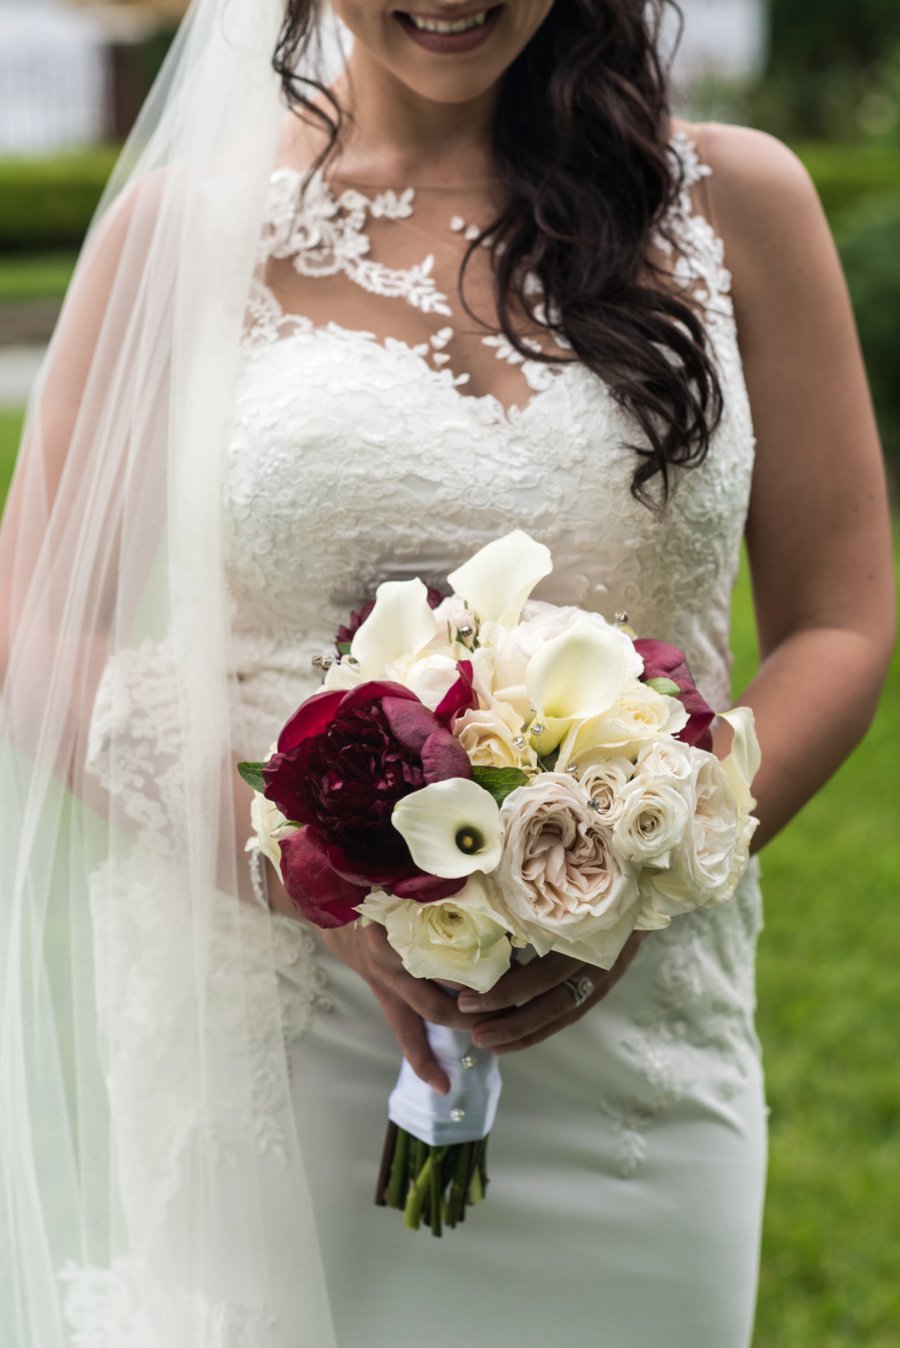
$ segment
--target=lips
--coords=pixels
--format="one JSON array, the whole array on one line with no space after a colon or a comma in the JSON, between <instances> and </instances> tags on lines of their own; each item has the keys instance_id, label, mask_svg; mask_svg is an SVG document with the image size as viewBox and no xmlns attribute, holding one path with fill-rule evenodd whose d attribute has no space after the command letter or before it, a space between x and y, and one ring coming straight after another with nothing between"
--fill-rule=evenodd
<instances>
[{"instance_id":1,"label":"lips","mask_svg":"<svg viewBox=\"0 0 900 1348\"><path fill-rule=\"evenodd\" d=\"M422 13L395 12L397 19L410 38L426 50L441 53L465 52L473 50L486 42L498 21L503 5L494 5L470 10L466 12Z\"/></svg>"}]
</instances>

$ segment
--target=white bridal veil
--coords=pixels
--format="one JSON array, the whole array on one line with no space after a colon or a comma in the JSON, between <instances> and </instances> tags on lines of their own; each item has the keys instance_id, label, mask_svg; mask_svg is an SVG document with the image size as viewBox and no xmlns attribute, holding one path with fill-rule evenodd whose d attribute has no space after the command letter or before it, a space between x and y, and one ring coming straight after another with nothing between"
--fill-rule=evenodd
<instances>
[{"instance_id":1,"label":"white bridal veil","mask_svg":"<svg viewBox=\"0 0 900 1348\"><path fill-rule=\"evenodd\" d=\"M233 732L241 717L240 683L229 661L229 600L223 577L219 475L245 308L284 108L272 62L284 0L196 0L107 192L80 261L30 411L0 538L0 634L3 656L0 797L0 1342L11 1348L261 1348L270 1342L272 1269L296 1268L296 1313L291 1341L299 1348L329 1348L333 1338L298 1129L292 1125L278 990L277 922L255 900L246 867L247 795L234 770ZM280 1199L277 1226L261 1219L276 1160Z\"/></svg>"}]
</instances>

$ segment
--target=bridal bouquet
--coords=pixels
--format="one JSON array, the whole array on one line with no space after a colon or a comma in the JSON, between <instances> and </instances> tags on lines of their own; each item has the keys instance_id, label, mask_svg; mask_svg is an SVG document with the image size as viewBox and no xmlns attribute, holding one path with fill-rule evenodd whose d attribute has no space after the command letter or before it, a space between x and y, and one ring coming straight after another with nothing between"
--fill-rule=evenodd
<instances>
[{"instance_id":1,"label":"bridal bouquet","mask_svg":"<svg viewBox=\"0 0 900 1348\"><path fill-rule=\"evenodd\" d=\"M322 928L376 921L412 975L485 992L509 969L515 949L560 953L608 970L633 932L665 928L677 915L730 900L747 865L755 821L750 787L760 759L749 709L723 713L733 730L732 753L722 761L712 753L712 710L698 693L681 652L662 642L636 639L622 614L614 625L597 614L527 600L535 585L553 569L549 549L518 531L488 545L447 578L453 593L443 600L419 580L383 583L374 602L338 634L337 657L327 661L323 691L308 698L285 725L267 762L238 765L254 790L251 842L276 866L301 915ZM496 1055L475 1049L468 1035L429 1024L429 1043L453 1085L442 1097L404 1065L389 1104L390 1123L376 1201L404 1210L406 1225L454 1226L485 1191L485 1149L501 1090Z\"/></svg>"}]
</instances>

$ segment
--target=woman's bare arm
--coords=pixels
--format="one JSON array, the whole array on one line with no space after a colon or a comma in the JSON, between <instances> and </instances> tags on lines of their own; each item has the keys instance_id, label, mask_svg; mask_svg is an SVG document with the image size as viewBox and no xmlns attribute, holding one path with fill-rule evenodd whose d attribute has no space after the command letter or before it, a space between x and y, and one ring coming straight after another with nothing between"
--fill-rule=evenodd
<instances>
[{"instance_id":1,"label":"woman's bare arm","mask_svg":"<svg viewBox=\"0 0 900 1348\"><path fill-rule=\"evenodd\" d=\"M711 126L705 132L705 152L713 170L711 190L733 280L740 343L758 443L747 534L762 667L739 701L754 708L764 761L755 789L761 826L755 844L762 847L820 789L866 732L874 714L894 641L894 599L890 525L881 448L845 280L821 205L806 171L790 151L766 134L735 127Z\"/></svg>"}]
</instances>

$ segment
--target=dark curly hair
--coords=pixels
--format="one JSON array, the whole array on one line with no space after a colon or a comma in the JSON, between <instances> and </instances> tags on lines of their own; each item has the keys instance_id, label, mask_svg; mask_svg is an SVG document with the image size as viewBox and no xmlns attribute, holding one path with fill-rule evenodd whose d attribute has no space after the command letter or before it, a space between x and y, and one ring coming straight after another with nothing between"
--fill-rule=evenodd
<instances>
[{"instance_id":1,"label":"dark curly hair","mask_svg":"<svg viewBox=\"0 0 900 1348\"><path fill-rule=\"evenodd\" d=\"M579 360L605 381L616 401L638 421L644 437L631 447L638 456L631 492L650 506L660 504L648 487L657 476L660 499L668 498L672 466L695 467L704 460L723 411L721 386L702 316L694 303L649 256L653 233L662 229L682 186L683 170L669 152L670 112L668 77L659 53L661 24L671 0L556 0L543 24L503 77L493 135L493 158L507 190L504 210L470 245L462 264L461 293L468 262L483 239L492 243L497 315L503 333L517 350L534 360L513 323L516 304L535 318L535 298L524 293L523 279L531 271L541 280L547 312ZM329 90L294 73L317 28L317 0L286 0L286 13L273 61L290 108L321 123L329 139L315 167L323 166L336 149L344 126L344 113Z\"/></svg>"}]
</instances>

